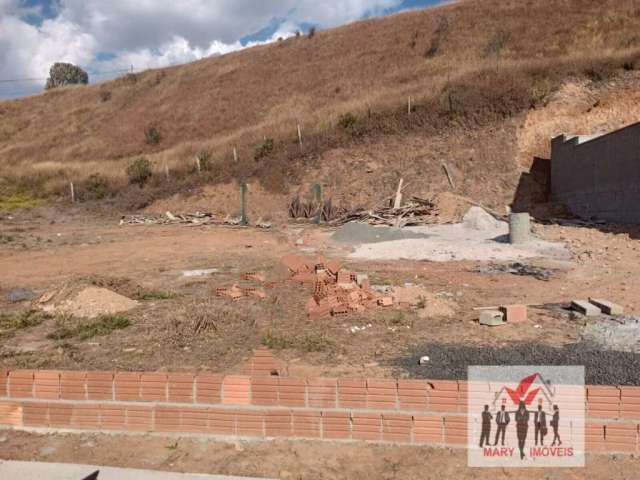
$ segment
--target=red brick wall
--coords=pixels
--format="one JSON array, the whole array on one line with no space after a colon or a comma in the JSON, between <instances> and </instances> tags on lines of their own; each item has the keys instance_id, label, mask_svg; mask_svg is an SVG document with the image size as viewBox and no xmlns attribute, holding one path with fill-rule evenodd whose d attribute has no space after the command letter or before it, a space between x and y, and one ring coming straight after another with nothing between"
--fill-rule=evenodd
<instances>
[{"instance_id":1,"label":"red brick wall","mask_svg":"<svg viewBox=\"0 0 640 480\"><path fill-rule=\"evenodd\" d=\"M0 370L0 424L16 428L50 428L134 432L187 433L254 438L291 438L364 441L455 446L465 446L467 433L466 420L468 391L489 386L453 381L366 379L302 378L233 375L124 372L72 372L62 371ZM640 387L588 386L586 390L586 444L589 451L640 453Z\"/></svg>"}]
</instances>

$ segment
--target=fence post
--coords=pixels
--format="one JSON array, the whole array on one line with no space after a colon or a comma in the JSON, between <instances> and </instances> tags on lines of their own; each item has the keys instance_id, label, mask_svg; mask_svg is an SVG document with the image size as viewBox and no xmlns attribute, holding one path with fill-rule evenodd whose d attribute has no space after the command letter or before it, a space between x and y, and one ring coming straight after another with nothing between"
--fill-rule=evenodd
<instances>
[{"instance_id":1,"label":"fence post","mask_svg":"<svg viewBox=\"0 0 640 480\"><path fill-rule=\"evenodd\" d=\"M235 147L233 148L233 152L234 162L237 163L238 163L238 157L237 148Z\"/></svg>"},{"instance_id":2,"label":"fence post","mask_svg":"<svg viewBox=\"0 0 640 480\"><path fill-rule=\"evenodd\" d=\"M240 224L245 226L249 224L249 221L246 212L246 201L247 191L248 189L246 183L243 182L241 185L241 217Z\"/></svg>"},{"instance_id":3,"label":"fence post","mask_svg":"<svg viewBox=\"0 0 640 480\"><path fill-rule=\"evenodd\" d=\"M301 127L299 123L297 126L297 131L299 143L300 148L301 152L303 148L303 143L302 136Z\"/></svg>"},{"instance_id":4,"label":"fence post","mask_svg":"<svg viewBox=\"0 0 640 480\"><path fill-rule=\"evenodd\" d=\"M70 192L71 202L74 203L75 203L75 193L74 186L73 182L70 182Z\"/></svg>"},{"instance_id":5,"label":"fence post","mask_svg":"<svg viewBox=\"0 0 640 480\"><path fill-rule=\"evenodd\" d=\"M315 201L318 209L316 215L315 220L314 220L316 225L319 225L321 222L323 208L322 203L322 190L320 184L315 184L313 188Z\"/></svg>"}]
</instances>

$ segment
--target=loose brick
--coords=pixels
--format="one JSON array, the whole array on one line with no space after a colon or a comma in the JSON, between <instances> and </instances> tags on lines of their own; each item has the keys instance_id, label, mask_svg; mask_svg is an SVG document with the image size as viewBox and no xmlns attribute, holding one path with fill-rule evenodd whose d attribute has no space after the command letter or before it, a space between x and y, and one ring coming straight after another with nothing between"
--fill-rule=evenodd
<instances>
[{"instance_id":1,"label":"loose brick","mask_svg":"<svg viewBox=\"0 0 640 480\"><path fill-rule=\"evenodd\" d=\"M154 408L150 406L135 405L137 406L126 406L126 427L127 431L145 432L149 432L153 431L154 425Z\"/></svg>"},{"instance_id":2,"label":"loose brick","mask_svg":"<svg viewBox=\"0 0 640 480\"><path fill-rule=\"evenodd\" d=\"M307 386L308 406L315 408L336 408L337 386L337 380L330 378L316 378L307 380Z\"/></svg>"},{"instance_id":3,"label":"loose brick","mask_svg":"<svg viewBox=\"0 0 640 480\"><path fill-rule=\"evenodd\" d=\"M84 405L82 404L73 405L71 423L72 428L83 429L100 429L100 410L99 405L91 404Z\"/></svg>"},{"instance_id":4,"label":"loose brick","mask_svg":"<svg viewBox=\"0 0 640 480\"><path fill-rule=\"evenodd\" d=\"M72 424L71 420L73 413L73 405L69 403L70 404L58 403L49 403L49 423L51 427L56 428L71 428Z\"/></svg>"},{"instance_id":5,"label":"loose brick","mask_svg":"<svg viewBox=\"0 0 640 480\"><path fill-rule=\"evenodd\" d=\"M264 415L262 412L252 411L238 411L236 414L236 432L238 436L260 437L264 436L264 429L263 425L264 419Z\"/></svg>"},{"instance_id":6,"label":"loose brick","mask_svg":"<svg viewBox=\"0 0 640 480\"><path fill-rule=\"evenodd\" d=\"M338 406L341 408L357 408L362 409L367 407L367 383L365 379L338 379Z\"/></svg>"},{"instance_id":7,"label":"loose brick","mask_svg":"<svg viewBox=\"0 0 640 480\"><path fill-rule=\"evenodd\" d=\"M348 413L338 412L322 412L322 421L323 439L351 439L351 420Z\"/></svg>"},{"instance_id":8,"label":"loose brick","mask_svg":"<svg viewBox=\"0 0 640 480\"><path fill-rule=\"evenodd\" d=\"M320 438L321 436L322 416L320 411L292 411L293 431L293 436L301 438Z\"/></svg>"},{"instance_id":9,"label":"loose brick","mask_svg":"<svg viewBox=\"0 0 640 480\"><path fill-rule=\"evenodd\" d=\"M34 372L31 370L16 370L9 372L8 381L8 396L14 398L34 398Z\"/></svg>"},{"instance_id":10,"label":"loose brick","mask_svg":"<svg viewBox=\"0 0 640 480\"><path fill-rule=\"evenodd\" d=\"M181 424L181 408L175 407L166 407L158 406L155 410L155 423L154 430L158 432L180 432L182 427Z\"/></svg>"},{"instance_id":11,"label":"loose brick","mask_svg":"<svg viewBox=\"0 0 640 480\"><path fill-rule=\"evenodd\" d=\"M278 382L278 386L279 390L278 395L279 400L279 405L291 407L306 407L306 380L298 378L279 377Z\"/></svg>"},{"instance_id":12,"label":"loose brick","mask_svg":"<svg viewBox=\"0 0 640 480\"><path fill-rule=\"evenodd\" d=\"M382 415L382 440L390 442L411 443L412 430L413 424L413 419L411 415L393 414L385 414Z\"/></svg>"},{"instance_id":13,"label":"loose brick","mask_svg":"<svg viewBox=\"0 0 640 480\"><path fill-rule=\"evenodd\" d=\"M194 403L194 382L195 376L191 374L168 373L168 398L169 402L182 403Z\"/></svg>"},{"instance_id":14,"label":"loose brick","mask_svg":"<svg viewBox=\"0 0 640 480\"><path fill-rule=\"evenodd\" d=\"M19 402L4 401L0 403L0 425L19 427L23 426L23 408Z\"/></svg>"},{"instance_id":15,"label":"loose brick","mask_svg":"<svg viewBox=\"0 0 640 480\"><path fill-rule=\"evenodd\" d=\"M198 374L195 379L196 389L196 403L207 404L219 404L221 401L221 395L223 376L218 374Z\"/></svg>"},{"instance_id":16,"label":"loose brick","mask_svg":"<svg viewBox=\"0 0 640 480\"><path fill-rule=\"evenodd\" d=\"M358 440L377 441L381 440L381 414L376 414L354 413L351 418L352 420L352 438Z\"/></svg>"},{"instance_id":17,"label":"loose brick","mask_svg":"<svg viewBox=\"0 0 640 480\"><path fill-rule=\"evenodd\" d=\"M49 404L44 402L25 402L23 405L23 422L24 426L42 428L49 427Z\"/></svg>"},{"instance_id":18,"label":"loose brick","mask_svg":"<svg viewBox=\"0 0 640 480\"><path fill-rule=\"evenodd\" d=\"M443 421L443 417L439 416L424 416L420 415L418 416L414 416L413 439L414 443L419 444L431 444L435 443L439 444L444 442Z\"/></svg>"},{"instance_id":19,"label":"loose brick","mask_svg":"<svg viewBox=\"0 0 640 480\"><path fill-rule=\"evenodd\" d=\"M249 377L245 376L226 376L223 381L223 395L222 404L248 405L251 403L251 382Z\"/></svg>"},{"instance_id":20,"label":"loose brick","mask_svg":"<svg viewBox=\"0 0 640 480\"><path fill-rule=\"evenodd\" d=\"M60 371L38 370L34 372L34 386L35 398L43 399L58 400L60 397Z\"/></svg>"},{"instance_id":21,"label":"loose brick","mask_svg":"<svg viewBox=\"0 0 640 480\"><path fill-rule=\"evenodd\" d=\"M121 406L106 404L101 404L100 408L101 428L107 430L125 431L126 427L126 412L125 407Z\"/></svg>"},{"instance_id":22,"label":"loose brick","mask_svg":"<svg viewBox=\"0 0 640 480\"><path fill-rule=\"evenodd\" d=\"M208 431L213 434L220 435L236 435L236 411L225 409L208 409Z\"/></svg>"},{"instance_id":23,"label":"loose brick","mask_svg":"<svg viewBox=\"0 0 640 480\"><path fill-rule=\"evenodd\" d=\"M504 313L506 321L509 323L522 323L527 321L527 307L524 305L506 305L508 306L503 306L499 309Z\"/></svg>"},{"instance_id":24,"label":"loose brick","mask_svg":"<svg viewBox=\"0 0 640 480\"><path fill-rule=\"evenodd\" d=\"M367 407L370 409L397 409L397 384L396 380L385 380L367 379Z\"/></svg>"},{"instance_id":25,"label":"loose brick","mask_svg":"<svg viewBox=\"0 0 640 480\"><path fill-rule=\"evenodd\" d=\"M267 411L265 415L265 433L267 437L288 437L292 436L293 432L292 417L291 412L287 411L275 410L277 411Z\"/></svg>"},{"instance_id":26,"label":"loose brick","mask_svg":"<svg viewBox=\"0 0 640 480\"><path fill-rule=\"evenodd\" d=\"M115 374L114 381L114 388L115 400L120 401L136 401L140 400L140 378L141 374L136 372L119 372Z\"/></svg>"},{"instance_id":27,"label":"loose brick","mask_svg":"<svg viewBox=\"0 0 640 480\"><path fill-rule=\"evenodd\" d=\"M209 417L208 410L205 408L183 408L181 411L181 427L183 432L194 433L206 433L209 429L208 421Z\"/></svg>"},{"instance_id":28,"label":"loose brick","mask_svg":"<svg viewBox=\"0 0 640 480\"><path fill-rule=\"evenodd\" d=\"M95 371L93 372L87 372L86 380L87 398L90 400L113 400L113 384L114 372L103 372Z\"/></svg>"},{"instance_id":29,"label":"loose brick","mask_svg":"<svg viewBox=\"0 0 640 480\"><path fill-rule=\"evenodd\" d=\"M60 377L60 398L64 400L87 400L86 387L86 372L82 371L78 372L72 371L62 371Z\"/></svg>"},{"instance_id":30,"label":"loose brick","mask_svg":"<svg viewBox=\"0 0 640 480\"><path fill-rule=\"evenodd\" d=\"M428 409L429 399L429 387L426 380L398 380L398 402L401 410L411 410L422 411Z\"/></svg>"},{"instance_id":31,"label":"loose brick","mask_svg":"<svg viewBox=\"0 0 640 480\"><path fill-rule=\"evenodd\" d=\"M267 406L278 405L278 376L269 377L271 376L259 376L251 378L251 400L253 405Z\"/></svg>"},{"instance_id":32,"label":"loose brick","mask_svg":"<svg viewBox=\"0 0 640 480\"><path fill-rule=\"evenodd\" d=\"M140 399L144 401L167 401L167 387L168 377L166 373L155 372L153 373L142 373L140 377Z\"/></svg>"}]
</instances>

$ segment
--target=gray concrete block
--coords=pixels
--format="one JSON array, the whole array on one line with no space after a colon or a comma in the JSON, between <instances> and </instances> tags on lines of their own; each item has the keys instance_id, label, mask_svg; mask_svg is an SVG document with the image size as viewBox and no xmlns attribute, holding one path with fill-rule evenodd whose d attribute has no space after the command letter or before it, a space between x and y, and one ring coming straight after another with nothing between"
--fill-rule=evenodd
<instances>
[{"instance_id":1,"label":"gray concrete block","mask_svg":"<svg viewBox=\"0 0 640 480\"><path fill-rule=\"evenodd\" d=\"M506 324L504 313L500 311L494 310L485 310L480 312L480 324L482 325L494 327L497 326L501 326Z\"/></svg>"},{"instance_id":2,"label":"gray concrete block","mask_svg":"<svg viewBox=\"0 0 640 480\"><path fill-rule=\"evenodd\" d=\"M622 315L624 312L624 308L621 306L607 300L590 298L589 300L591 304L595 305L597 307L604 313L610 315Z\"/></svg>"},{"instance_id":3,"label":"gray concrete block","mask_svg":"<svg viewBox=\"0 0 640 480\"><path fill-rule=\"evenodd\" d=\"M601 309L586 300L573 300L571 306L572 309L586 316L594 316L601 315Z\"/></svg>"}]
</instances>

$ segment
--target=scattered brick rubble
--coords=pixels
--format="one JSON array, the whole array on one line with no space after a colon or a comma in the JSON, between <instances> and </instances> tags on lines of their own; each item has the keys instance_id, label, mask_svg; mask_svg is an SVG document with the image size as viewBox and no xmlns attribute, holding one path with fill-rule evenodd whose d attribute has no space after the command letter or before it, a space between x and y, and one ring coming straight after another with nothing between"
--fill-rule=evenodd
<instances>
[{"instance_id":1,"label":"scattered brick rubble","mask_svg":"<svg viewBox=\"0 0 640 480\"><path fill-rule=\"evenodd\" d=\"M313 285L314 289L313 295L306 304L306 308L309 318L318 318L329 315L336 316L342 316L354 312L363 312L368 309L393 306L394 302L393 297L382 295L372 289L367 276L354 273L342 268L339 262L335 260L327 260L321 256L315 259L291 254L282 258L282 262L293 274L292 279L303 284Z\"/></svg>"},{"instance_id":2,"label":"scattered brick rubble","mask_svg":"<svg viewBox=\"0 0 640 480\"><path fill-rule=\"evenodd\" d=\"M252 356L245 364L242 372L253 377L260 376L282 376L284 373L284 369L282 363L275 358L271 350L266 347L260 347L255 349Z\"/></svg>"},{"instance_id":3,"label":"scattered brick rubble","mask_svg":"<svg viewBox=\"0 0 640 480\"><path fill-rule=\"evenodd\" d=\"M263 287L247 286L240 286L236 284L230 287L220 287L215 289L215 295L219 297L228 297L234 301L238 301L242 298L247 297L251 297L259 299L263 299L266 298L266 293ZM262 283L266 282L266 276L264 272L246 272L241 275L241 279L245 281L252 281Z\"/></svg>"}]
</instances>

